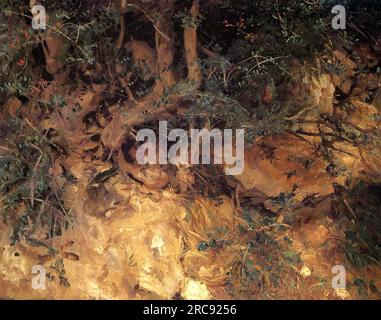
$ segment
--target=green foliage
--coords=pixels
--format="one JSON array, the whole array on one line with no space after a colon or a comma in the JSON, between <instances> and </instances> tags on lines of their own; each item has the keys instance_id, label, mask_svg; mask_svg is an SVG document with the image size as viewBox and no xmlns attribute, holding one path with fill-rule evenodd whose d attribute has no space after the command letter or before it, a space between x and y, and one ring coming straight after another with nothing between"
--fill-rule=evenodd
<instances>
[{"instance_id":1,"label":"green foliage","mask_svg":"<svg viewBox=\"0 0 381 320\"><path fill-rule=\"evenodd\" d=\"M25 23L19 23L17 18L13 18L10 13L6 13L6 9L10 10L10 8L0 4L0 94L13 95L26 95L33 79L35 79L35 75L31 71L27 69L28 62L35 39L31 30L25 30Z\"/></svg>"},{"instance_id":2,"label":"green foliage","mask_svg":"<svg viewBox=\"0 0 381 320\"><path fill-rule=\"evenodd\" d=\"M0 85L0 91L1 93L5 93L9 95L17 96L22 95L26 96L29 90L31 83L31 79L27 76L20 75L16 75L11 78L12 79L7 81L2 85Z\"/></svg>"},{"instance_id":3,"label":"green foliage","mask_svg":"<svg viewBox=\"0 0 381 320\"><path fill-rule=\"evenodd\" d=\"M229 246L232 244L232 240L227 240L223 239L219 240L213 239L207 242L200 242L198 245L198 251L205 251L209 249L219 250L220 249L224 248L225 246Z\"/></svg>"},{"instance_id":4,"label":"green foliage","mask_svg":"<svg viewBox=\"0 0 381 320\"><path fill-rule=\"evenodd\" d=\"M179 11L173 16L176 18L180 20L183 27L190 27L194 28L198 27L203 19L203 16L199 15L199 16L195 18L190 15L189 14L188 12L184 11Z\"/></svg>"},{"instance_id":5,"label":"green foliage","mask_svg":"<svg viewBox=\"0 0 381 320\"><path fill-rule=\"evenodd\" d=\"M50 267L58 276L59 281L61 286L70 287L70 283L67 278L66 276L66 272L64 266L64 262L62 258L57 258L54 262ZM55 279L54 278L54 276L50 274L49 275L51 280Z\"/></svg>"},{"instance_id":6,"label":"green foliage","mask_svg":"<svg viewBox=\"0 0 381 320\"><path fill-rule=\"evenodd\" d=\"M266 55L291 55L295 57L304 57L309 56L316 50L321 50L324 44L323 40L328 33L332 16L330 12L331 6L320 3L316 1L298 1L294 0L280 1L265 0L257 1L249 1L239 0L237 1L226 1L220 12L214 12L215 16L213 21L226 21L225 25L229 26L231 31L222 31L221 33L216 40L223 48L223 39L232 37L233 33L247 39L249 34L254 34L254 42L256 47ZM203 13L207 21L212 21L208 19L207 13ZM228 41L227 45L231 46Z\"/></svg>"},{"instance_id":7,"label":"green foliage","mask_svg":"<svg viewBox=\"0 0 381 320\"><path fill-rule=\"evenodd\" d=\"M269 0L253 1L236 0L238 1L224 1L218 5L204 7L202 14L204 18L200 24L201 40L207 48L218 54L201 60L204 78L203 86L208 95L194 98L195 103L189 113L202 116L212 115L220 125L221 121L227 126L246 128L247 142L252 141L255 137L280 133L293 128L295 122L286 119L299 110L284 99L284 85L294 79L292 74L295 59L302 64L307 63L314 65L314 59L327 51L326 43L332 43L336 46L349 47L360 37L367 36L371 38L364 28L372 22L378 24L376 17L379 9L374 1L365 1L364 6L358 5L356 1L344 1L343 4L347 7L348 21L348 31L338 32L332 29L331 23L333 16L331 9L336 3L329 1L298 1L294 0L278 1ZM323 63L324 72L340 75L346 72L345 65L334 59ZM361 19L361 23L353 27L350 20L357 21L363 16L369 16L369 21ZM364 12L363 7L369 7L369 12Z\"/></svg>"},{"instance_id":8,"label":"green foliage","mask_svg":"<svg viewBox=\"0 0 381 320\"><path fill-rule=\"evenodd\" d=\"M381 186L367 186L363 184L359 184L358 186L349 192L349 199L345 208L345 216L349 221L348 226L345 231L344 250L349 263L355 267L360 268L374 264L381 265L381 200Z\"/></svg>"},{"instance_id":9,"label":"green foliage","mask_svg":"<svg viewBox=\"0 0 381 320\"><path fill-rule=\"evenodd\" d=\"M248 233L250 234L246 250L243 251L241 259L234 265L229 275L228 285L232 294L236 296L240 296L251 289L256 288L256 290L267 288L276 288L285 284L287 280L293 281L292 277L295 267L300 267L301 263L300 254L292 249L292 241L287 235L288 226L277 222L275 218L264 216L255 210L248 210L244 209L243 216L248 224L249 230L242 229L242 236ZM286 275L291 276L291 279L286 279Z\"/></svg>"},{"instance_id":10,"label":"green foliage","mask_svg":"<svg viewBox=\"0 0 381 320\"><path fill-rule=\"evenodd\" d=\"M52 145L46 136L40 134L19 119L14 119L9 124L8 130L12 132L7 138L11 143L9 151L0 155L0 184L1 214L5 223L10 223L14 228L10 239L15 243L23 239L36 246L44 245L43 240L62 233L63 229L67 227L70 220L60 200L60 193L52 188L51 170L52 166ZM60 220L56 219L58 213L66 218Z\"/></svg>"},{"instance_id":11,"label":"green foliage","mask_svg":"<svg viewBox=\"0 0 381 320\"><path fill-rule=\"evenodd\" d=\"M39 103L43 109L49 112L50 110L50 112L57 109L65 107L67 104L67 103L64 97L58 94L52 94L49 100L47 101L39 101ZM76 108L76 106L73 107Z\"/></svg>"}]
</instances>

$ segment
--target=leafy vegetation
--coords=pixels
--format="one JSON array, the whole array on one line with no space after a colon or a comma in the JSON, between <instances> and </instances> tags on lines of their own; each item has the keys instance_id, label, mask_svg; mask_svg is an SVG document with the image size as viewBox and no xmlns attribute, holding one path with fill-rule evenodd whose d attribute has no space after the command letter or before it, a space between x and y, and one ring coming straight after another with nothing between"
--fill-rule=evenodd
<instances>
[{"instance_id":1,"label":"leafy vegetation","mask_svg":"<svg viewBox=\"0 0 381 320\"><path fill-rule=\"evenodd\" d=\"M344 250L347 258L350 264L357 268L362 268L368 265L381 265L381 200L381 190L380 186L375 185L371 186L361 183L347 194L347 200L343 199L343 212L348 220L348 226L345 232L345 236Z\"/></svg>"},{"instance_id":2,"label":"leafy vegetation","mask_svg":"<svg viewBox=\"0 0 381 320\"><path fill-rule=\"evenodd\" d=\"M11 236L11 240L14 245L22 239L35 246L47 246L43 241L61 234L64 229L70 224L70 218L61 200L61 190L54 186L52 178L55 145L49 141L48 135L42 135L29 123L16 118L10 121L7 128L9 132L6 139L9 143L9 147L3 147L5 151L0 154L0 192L2 203L1 215L5 223L9 223L14 227ZM54 249L47 247L50 251Z\"/></svg>"},{"instance_id":3,"label":"leafy vegetation","mask_svg":"<svg viewBox=\"0 0 381 320\"><path fill-rule=\"evenodd\" d=\"M241 257L233 267L231 273L229 273L228 286L234 296L240 296L245 299L247 293L256 290L260 292L264 292L270 288L275 288L286 285L287 281L296 282L296 275L295 270L301 266L301 262L300 253L295 251L292 246L293 242L287 232L291 226L276 221L277 217L272 218L265 216L260 212L256 210L245 210L243 215L249 226L248 230L242 228L242 236L247 237L248 241L246 245L246 249L242 251Z\"/></svg>"}]
</instances>

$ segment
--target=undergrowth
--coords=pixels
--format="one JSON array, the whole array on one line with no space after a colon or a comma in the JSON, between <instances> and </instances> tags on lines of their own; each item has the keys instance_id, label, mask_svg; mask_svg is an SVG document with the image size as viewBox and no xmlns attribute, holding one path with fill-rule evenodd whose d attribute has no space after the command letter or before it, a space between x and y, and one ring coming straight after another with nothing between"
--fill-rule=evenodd
<instances>
[{"instance_id":1,"label":"undergrowth","mask_svg":"<svg viewBox=\"0 0 381 320\"><path fill-rule=\"evenodd\" d=\"M12 232L10 236L12 244L24 240L35 246L46 246L43 240L63 234L63 230L69 226L70 218L61 199L61 191L54 186L53 172L54 144L49 141L48 135L42 135L28 122L16 118L11 120L7 126L8 132L6 140L8 144L0 156L0 186L1 214L3 222L12 226Z\"/></svg>"},{"instance_id":2,"label":"undergrowth","mask_svg":"<svg viewBox=\"0 0 381 320\"><path fill-rule=\"evenodd\" d=\"M241 251L241 258L236 261L232 269L229 273L229 277L227 281L228 291L235 297L248 298L254 290L258 294L265 292L270 288L277 288L295 283L297 274L295 271L300 268L302 263L299 252L295 251L292 246L293 240L288 236L288 232L290 225L278 222L276 217L269 217L256 210L251 210L245 209L243 215L248 224L248 228L241 227L241 236L248 241L245 245L246 249Z\"/></svg>"}]
</instances>

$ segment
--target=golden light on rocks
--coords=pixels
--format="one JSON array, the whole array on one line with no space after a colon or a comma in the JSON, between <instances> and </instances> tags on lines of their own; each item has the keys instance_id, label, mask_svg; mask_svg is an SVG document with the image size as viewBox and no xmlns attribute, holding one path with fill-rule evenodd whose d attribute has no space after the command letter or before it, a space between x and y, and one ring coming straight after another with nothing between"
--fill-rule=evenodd
<instances>
[{"instance_id":1,"label":"golden light on rocks","mask_svg":"<svg viewBox=\"0 0 381 320\"><path fill-rule=\"evenodd\" d=\"M192 279L187 279L186 282L186 286L184 291L182 295L185 299L190 300L205 300L210 299L210 295L208 291L207 286L203 283L196 281Z\"/></svg>"}]
</instances>

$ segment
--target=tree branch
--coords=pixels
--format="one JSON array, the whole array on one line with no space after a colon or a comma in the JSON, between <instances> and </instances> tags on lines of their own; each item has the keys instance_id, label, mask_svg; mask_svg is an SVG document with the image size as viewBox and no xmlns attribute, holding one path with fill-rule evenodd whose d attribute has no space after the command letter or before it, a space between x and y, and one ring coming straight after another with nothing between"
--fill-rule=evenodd
<instances>
[{"instance_id":1,"label":"tree branch","mask_svg":"<svg viewBox=\"0 0 381 320\"><path fill-rule=\"evenodd\" d=\"M199 0L194 0L193 4L190 10L190 12L192 19L192 23L184 28L184 43L186 58L188 69L188 78L194 85L194 89L198 89L201 85L201 69L198 60L197 43L198 45L197 36L197 25L196 20L199 14Z\"/></svg>"}]
</instances>

